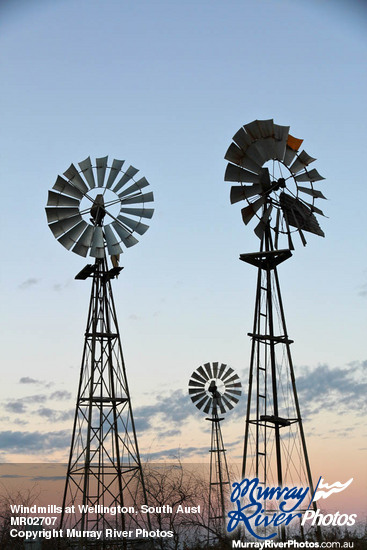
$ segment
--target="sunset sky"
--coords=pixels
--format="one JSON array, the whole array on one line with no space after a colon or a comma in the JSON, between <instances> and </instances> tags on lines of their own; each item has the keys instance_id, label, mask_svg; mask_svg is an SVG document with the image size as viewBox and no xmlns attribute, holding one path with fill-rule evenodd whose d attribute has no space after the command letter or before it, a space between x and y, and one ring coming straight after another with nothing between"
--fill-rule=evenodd
<instances>
[{"instance_id":1,"label":"sunset sky","mask_svg":"<svg viewBox=\"0 0 367 550\"><path fill-rule=\"evenodd\" d=\"M246 392L256 277L256 269L237 260L240 253L256 251L259 239L241 221L240 207L229 203L230 184L223 181L225 153L238 127L253 120L273 118L277 124L290 125L292 135L304 139L304 149L317 160L315 167L326 179L318 184L328 200L319 205L328 217L319 220L326 237L309 236L305 249L298 239L293 257L279 268L289 335L295 342L292 349L301 406L314 477L344 482L353 476L356 480L342 500L347 509L366 510L365 496L367 363L366 342L367 279L366 230L367 183L364 168L367 119L366 100L367 6L358 0L226 0L171 1L165 0L5 0L0 4L1 110L2 267L1 272L2 297L0 419L0 462L65 462L70 440L90 288L89 281L73 280L88 261L60 247L48 228L44 211L48 190L71 163L107 155L134 164L149 181L155 196L155 214L141 242L122 255L123 272L113 286L142 457L162 461L179 455L185 461L208 461L209 425L188 399L187 384L193 370L206 361L221 361L237 370ZM230 460L241 460L244 419L244 398L224 424L223 431Z\"/></svg>"}]
</instances>

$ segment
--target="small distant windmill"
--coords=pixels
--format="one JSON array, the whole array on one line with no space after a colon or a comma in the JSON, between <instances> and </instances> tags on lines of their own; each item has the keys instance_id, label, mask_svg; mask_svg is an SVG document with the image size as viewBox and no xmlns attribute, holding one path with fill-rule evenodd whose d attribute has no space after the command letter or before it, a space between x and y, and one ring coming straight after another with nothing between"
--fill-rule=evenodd
<instances>
[{"instance_id":1,"label":"small distant windmill","mask_svg":"<svg viewBox=\"0 0 367 550\"><path fill-rule=\"evenodd\" d=\"M295 138L289 134L289 127L277 125L271 120L256 120L243 126L234 136L225 156L229 162L225 174L225 180L242 184L231 188L231 204L246 200L247 205L241 210L243 220L246 225L255 218L257 224L254 231L260 241L260 251L240 255L241 260L257 267L258 271L253 330L249 335L252 340L243 458L243 477L258 477L262 486L281 486L285 483L310 487L312 495L313 485L297 392L290 346L293 342L288 336L277 270L278 265L292 256L294 233L298 233L303 244L307 244L304 232L324 236L315 215L324 213L314 205L316 199L326 199L313 183L325 179L315 170L307 167L316 160L304 151L298 152L303 140ZM283 235L286 240L286 248L279 248L279 240ZM265 513L273 513L275 509L268 509L264 503ZM279 535L285 539L284 527Z\"/></svg>"},{"instance_id":2,"label":"small distant windmill","mask_svg":"<svg viewBox=\"0 0 367 550\"><path fill-rule=\"evenodd\" d=\"M241 384L238 376L233 369L224 364L215 362L205 364L199 367L192 373L189 383L189 395L197 408L210 416L205 419L212 423L210 456L210 477L208 511L208 542L215 537L215 533L225 534L226 505L228 501L230 483L228 467L221 429L220 422L225 419L218 414L224 415L238 403L241 392Z\"/></svg>"},{"instance_id":3,"label":"small distant windmill","mask_svg":"<svg viewBox=\"0 0 367 550\"><path fill-rule=\"evenodd\" d=\"M153 202L153 193L141 191L150 184L145 178L133 180L138 170L132 166L122 170L124 161L114 159L112 165L108 166L108 157L97 158L93 167L89 157L79 164L79 170L72 164L64 173L64 178L59 175L49 195L46 212L50 229L59 242L66 248L83 257L90 255L95 262L83 268L76 278L82 280L92 278L92 285L72 437L60 526L83 531L95 531L126 528L137 522L136 515L129 512L110 515L108 509L112 507L134 506L136 502L136 492L142 490L144 503L146 498L142 467L140 457L111 283L120 274L119 259L123 246L130 247L137 243L136 234L142 235L149 228L140 219L153 217L153 209L146 207L146 203ZM101 540L98 548L113 548L114 540ZM76 514L65 514L65 507L75 505ZM86 548L93 544L87 540L80 540L80 546ZM78 505L85 505L85 511L78 515ZM127 542L120 539L116 543L119 548ZM108 261L108 254L111 258L112 268Z\"/></svg>"}]
</instances>

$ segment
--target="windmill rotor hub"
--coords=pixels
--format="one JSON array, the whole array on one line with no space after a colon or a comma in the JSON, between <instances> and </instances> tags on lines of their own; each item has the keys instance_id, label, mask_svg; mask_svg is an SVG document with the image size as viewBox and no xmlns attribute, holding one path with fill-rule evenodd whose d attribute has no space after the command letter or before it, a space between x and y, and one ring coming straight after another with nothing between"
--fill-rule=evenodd
<instances>
[{"instance_id":1,"label":"windmill rotor hub","mask_svg":"<svg viewBox=\"0 0 367 550\"><path fill-rule=\"evenodd\" d=\"M90 212L91 216L91 220L94 225L99 226L103 225L103 220L106 214L106 211L104 207L104 203L103 194L97 194Z\"/></svg>"}]
</instances>

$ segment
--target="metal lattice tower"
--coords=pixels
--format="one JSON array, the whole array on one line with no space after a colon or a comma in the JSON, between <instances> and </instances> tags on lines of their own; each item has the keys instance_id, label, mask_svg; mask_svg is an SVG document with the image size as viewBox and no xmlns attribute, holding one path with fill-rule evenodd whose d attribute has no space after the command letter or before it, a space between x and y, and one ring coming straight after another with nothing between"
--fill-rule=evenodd
<instances>
[{"instance_id":1,"label":"metal lattice tower","mask_svg":"<svg viewBox=\"0 0 367 550\"><path fill-rule=\"evenodd\" d=\"M210 470L209 487L208 512L208 544L226 535L226 514L230 489L230 479L225 449L222 436L221 423L225 418L219 416L218 411L222 415L233 408L238 401L241 394L241 384L233 369L224 364L215 363L205 363L192 373L189 383L189 393L193 402L199 410L211 415L205 419L211 422Z\"/></svg>"},{"instance_id":2,"label":"metal lattice tower","mask_svg":"<svg viewBox=\"0 0 367 550\"><path fill-rule=\"evenodd\" d=\"M257 120L242 127L235 135L225 157L229 161L224 178L228 181L237 181L242 184L231 188L231 203L246 200L247 204L241 211L243 220L246 225L253 219L259 218L254 232L260 240L260 252L240 254L241 260L257 267L258 272L253 329L249 335L252 340L244 444L242 476L250 479L257 477L261 486L308 486L313 495L313 484L297 392L290 345L294 342L289 339L278 277L277 266L292 256L293 245L292 233L298 233L304 246L306 242L304 231L324 236L314 213L324 215L314 204L315 198L325 198L321 192L314 188L314 182L324 179L315 169L308 170L308 165L315 160L304 151L297 153L302 141L289 135L289 127L275 125L272 120ZM275 502L264 501L264 513L272 514L277 510ZM279 240L283 235L286 240L286 248L278 248ZM279 537L285 540L286 533L284 526L279 528ZM311 203L304 201L303 194L311 198ZM309 500L304 505L305 511L310 504ZM247 181L252 185L242 185ZM302 186L304 181L309 187Z\"/></svg>"},{"instance_id":3,"label":"metal lattice tower","mask_svg":"<svg viewBox=\"0 0 367 550\"><path fill-rule=\"evenodd\" d=\"M313 484L297 392L291 352L292 341L288 336L278 275L277 266L291 256L290 250L273 250L270 233L266 230L261 245L261 252L253 254L241 254L240 259L257 267L258 271L253 330L249 335L252 340L242 470L242 478L258 478L261 486L310 486L310 494L313 494ZM264 504L265 513L273 514L275 505L267 501ZM279 534L283 540L286 534L283 525ZM309 500L303 509L296 512L302 512L307 510Z\"/></svg>"},{"instance_id":4,"label":"metal lattice tower","mask_svg":"<svg viewBox=\"0 0 367 550\"><path fill-rule=\"evenodd\" d=\"M120 274L119 257L122 252L121 243L128 247L138 242L133 233L143 234L149 227L141 222L142 217L151 218L154 210L145 208L145 203L153 200L153 193L142 194L141 189L149 184L145 178L135 181L132 177L139 171L131 166L125 172L121 169L124 161L114 160L111 167L107 167L107 157L96 160L96 166L92 166L89 158L79 163L80 173L73 164L64 174L68 180L58 177L49 198L46 210L50 229L61 244L82 256L89 254L95 259L94 264L88 264L75 278L82 280L92 278L92 284L73 430L62 508L61 528L76 531L103 531L104 535L100 541L76 536L72 544L80 548L97 548L127 547L127 541L114 534L113 530L125 531L138 526L136 511L147 502L138 444L111 283ZM106 251L110 254L113 267L108 265ZM107 528L112 530L110 536L105 535ZM111 508L116 509L116 514L110 514ZM130 208L133 203L139 207Z\"/></svg>"}]
</instances>

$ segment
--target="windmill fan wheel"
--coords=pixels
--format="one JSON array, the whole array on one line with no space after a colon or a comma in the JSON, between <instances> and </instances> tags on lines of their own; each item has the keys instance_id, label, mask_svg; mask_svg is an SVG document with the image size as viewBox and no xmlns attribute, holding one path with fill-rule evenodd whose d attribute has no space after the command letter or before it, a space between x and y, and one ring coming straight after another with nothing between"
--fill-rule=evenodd
<instances>
[{"instance_id":1,"label":"windmill fan wheel","mask_svg":"<svg viewBox=\"0 0 367 550\"><path fill-rule=\"evenodd\" d=\"M289 248L294 249L291 233L298 232L302 242L305 246L304 230L323 237L324 234L316 218L315 214L324 216L323 212L314 205L316 199L326 199L323 193L314 187L314 183L324 179L316 169L309 169L309 165L316 160L304 151L298 152L303 140L293 137L289 132L290 127L275 124L272 118L268 120L256 120L241 127L233 137L233 141L226 152L225 159L229 161L225 174L225 181L241 183L232 187L230 196L231 204L244 200L248 204L241 210L243 222L247 225L254 217L259 221L253 231L261 240L267 227L271 228L275 235L275 248L278 248L278 239L280 234L287 235Z\"/></svg>"},{"instance_id":2,"label":"windmill fan wheel","mask_svg":"<svg viewBox=\"0 0 367 550\"><path fill-rule=\"evenodd\" d=\"M153 201L153 193L142 191L150 185L145 177L135 178L139 170L130 165L125 172L122 168L125 161L114 159L109 166L107 157L97 158L93 166L90 157L79 163L79 171L73 164L63 173L64 177L58 176L55 183L49 192L46 213L49 226L56 239L66 248L84 257L88 255L97 258L104 258L106 248L110 256L117 256L123 252L122 245L129 248L139 242L135 235L143 235L149 226L142 222L142 218L151 218L154 210L145 206Z\"/></svg>"},{"instance_id":3,"label":"windmill fan wheel","mask_svg":"<svg viewBox=\"0 0 367 550\"><path fill-rule=\"evenodd\" d=\"M232 409L238 403L241 392L241 384L238 376L233 369L222 363L214 362L212 363L206 363L202 366L199 366L192 374L189 383L189 394L193 402L197 408L207 414L215 407L219 408L221 413L223 414Z\"/></svg>"}]
</instances>

